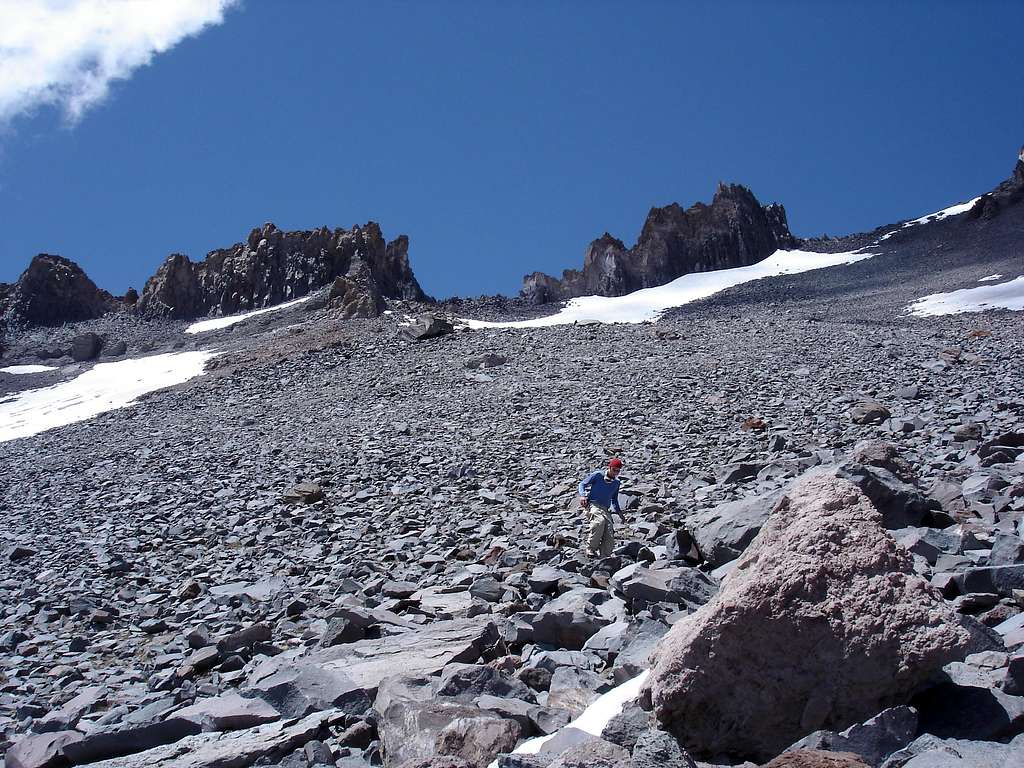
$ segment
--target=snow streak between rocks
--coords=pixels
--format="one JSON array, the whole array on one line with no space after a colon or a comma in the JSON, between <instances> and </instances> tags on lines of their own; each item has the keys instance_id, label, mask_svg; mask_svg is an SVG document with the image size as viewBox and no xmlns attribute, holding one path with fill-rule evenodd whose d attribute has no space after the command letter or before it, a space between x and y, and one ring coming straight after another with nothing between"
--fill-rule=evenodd
<instances>
[{"instance_id":1,"label":"snow streak between rocks","mask_svg":"<svg viewBox=\"0 0 1024 768\"><path fill-rule=\"evenodd\" d=\"M191 334L196 334L224 328L257 316L286 309L308 301L313 295L309 295L304 297L270 307L241 314L215 318L196 322L186 328L184 333Z\"/></svg>"}]
</instances>

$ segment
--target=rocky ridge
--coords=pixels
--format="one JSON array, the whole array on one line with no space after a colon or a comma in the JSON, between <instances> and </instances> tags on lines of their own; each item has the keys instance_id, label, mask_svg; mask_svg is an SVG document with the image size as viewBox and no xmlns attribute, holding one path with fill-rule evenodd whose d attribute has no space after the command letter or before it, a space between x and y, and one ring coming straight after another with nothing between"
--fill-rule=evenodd
<instances>
[{"instance_id":1,"label":"rocky ridge","mask_svg":"<svg viewBox=\"0 0 1024 768\"><path fill-rule=\"evenodd\" d=\"M25 328L58 326L101 317L117 311L126 311L143 319L193 319L205 316L220 316L269 307L329 288L328 302L345 318L374 317L383 312L385 299L429 301L412 272L408 256L408 239L404 234L387 243L378 224L371 222L347 230L322 228L310 231L283 232L270 223L252 231L245 242L210 252L204 260L195 263L183 254L171 254L146 283L141 296L132 288L122 297L114 297L95 286L78 264L66 258L44 254L35 257L15 284L0 284L0 336Z\"/></svg>"},{"instance_id":2,"label":"rocky ridge","mask_svg":"<svg viewBox=\"0 0 1024 768\"><path fill-rule=\"evenodd\" d=\"M529 303L538 304L561 301L583 295L619 296L640 289L664 284L684 274L749 265L761 260L780 248L794 247L797 241L789 231L784 208L778 204L762 206L749 189L740 185L720 184L710 205L699 202L685 210L676 203L650 210L637 243L630 249L607 232L588 246L582 270L566 270L560 280L537 271L525 277L521 294Z\"/></svg>"},{"instance_id":3,"label":"rocky ridge","mask_svg":"<svg viewBox=\"0 0 1024 768\"><path fill-rule=\"evenodd\" d=\"M378 225L371 222L350 230L322 228L304 232L283 232L270 223L252 231L246 242L210 252L202 262L193 263L183 254L172 254L147 282L139 300L139 313L177 318L192 318L211 314L226 315L267 307L305 296L330 284L340 302L349 307L349 316L376 316L382 310L381 298L425 300L425 295L414 277L408 261L408 238L403 236L386 243Z\"/></svg>"}]
</instances>

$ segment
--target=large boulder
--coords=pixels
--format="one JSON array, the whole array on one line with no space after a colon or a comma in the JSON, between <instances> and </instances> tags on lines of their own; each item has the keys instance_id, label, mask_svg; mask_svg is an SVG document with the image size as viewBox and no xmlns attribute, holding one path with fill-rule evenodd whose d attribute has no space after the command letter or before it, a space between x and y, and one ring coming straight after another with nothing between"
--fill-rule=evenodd
<instances>
[{"instance_id":1,"label":"large boulder","mask_svg":"<svg viewBox=\"0 0 1024 768\"><path fill-rule=\"evenodd\" d=\"M807 733L819 729L842 730L890 706L905 703L914 690L945 663L963 657L972 637L927 583L913 572L913 559L883 530L881 516L863 493L849 482L824 472L803 478L780 500L765 526L725 579L716 600L676 623L655 652L655 664L641 696L665 729L673 732L695 756L726 753L765 761Z\"/></svg>"}]
</instances>

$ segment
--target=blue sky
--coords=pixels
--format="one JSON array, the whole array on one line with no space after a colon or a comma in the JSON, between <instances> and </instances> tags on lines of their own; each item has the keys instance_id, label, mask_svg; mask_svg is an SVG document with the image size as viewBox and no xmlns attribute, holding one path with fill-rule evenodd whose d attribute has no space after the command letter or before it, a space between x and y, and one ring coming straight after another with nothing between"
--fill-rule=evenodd
<instances>
[{"instance_id":1,"label":"blue sky","mask_svg":"<svg viewBox=\"0 0 1024 768\"><path fill-rule=\"evenodd\" d=\"M651 206L710 200L719 179L746 184L762 202L783 202L795 235L843 234L930 212L985 191L1010 174L1024 131L1024 71L1019 56L1024 3L873 3L354 2L244 0L219 23L157 55L71 123L59 107L44 106L13 116L0 134L0 281L13 281L36 252L60 253L79 262L98 284L116 293L142 284L169 252L184 252L195 258L238 241L266 220L288 230L379 221L387 237L409 234L411 263L424 288L434 296L516 293L525 272L580 266L586 244L606 230L632 245Z\"/></svg>"}]
</instances>

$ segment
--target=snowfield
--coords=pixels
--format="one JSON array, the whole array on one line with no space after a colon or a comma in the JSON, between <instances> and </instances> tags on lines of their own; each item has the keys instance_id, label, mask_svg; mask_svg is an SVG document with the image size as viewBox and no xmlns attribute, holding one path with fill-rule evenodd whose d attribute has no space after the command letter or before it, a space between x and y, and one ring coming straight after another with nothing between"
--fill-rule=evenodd
<instances>
[{"instance_id":1,"label":"snowfield","mask_svg":"<svg viewBox=\"0 0 1024 768\"><path fill-rule=\"evenodd\" d=\"M981 286L925 296L913 303L907 308L911 315L925 317L966 312L979 312L1001 308L1016 310L1024 310L1024 276L1020 276L1012 280L1002 283Z\"/></svg>"},{"instance_id":2,"label":"snowfield","mask_svg":"<svg viewBox=\"0 0 1024 768\"><path fill-rule=\"evenodd\" d=\"M796 250L779 250L760 262L747 266L704 272L686 274L664 285L643 289L619 297L589 296L572 299L556 314L523 321L507 322L495 322L466 319L460 320L471 328L527 328L563 325L579 322L624 323L641 323L655 320L663 311L707 297L732 286L767 277L800 273L823 268L845 265L869 258L876 254L868 252L869 247L861 250L830 254Z\"/></svg>"},{"instance_id":3,"label":"snowfield","mask_svg":"<svg viewBox=\"0 0 1024 768\"><path fill-rule=\"evenodd\" d=\"M952 216L961 214L969 211L980 198L980 196L966 202L954 205L934 213L906 222L899 228L881 237L879 242L887 239L901 230L909 227L934 221L939 221Z\"/></svg>"},{"instance_id":4,"label":"snowfield","mask_svg":"<svg viewBox=\"0 0 1024 768\"><path fill-rule=\"evenodd\" d=\"M196 322L186 328L184 333L191 334L197 334L227 327L257 316L286 309L308 301L313 295L309 295L304 297L270 307L236 315L214 318Z\"/></svg>"},{"instance_id":5,"label":"snowfield","mask_svg":"<svg viewBox=\"0 0 1024 768\"><path fill-rule=\"evenodd\" d=\"M16 365L3 368L0 368L0 373L5 373L15 375L22 375L33 374L56 370L58 369L52 366L38 365Z\"/></svg>"},{"instance_id":6,"label":"snowfield","mask_svg":"<svg viewBox=\"0 0 1024 768\"><path fill-rule=\"evenodd\" d=\"M57 427L86 420L101 413L131 405L143 394L182 383L202 374L207 361L217 353L210 351L189 352L164 354L95 365L92 369L71 380L52 386L23 391L0 400L0 442L31 436Z\"/></svg>"}]
</instances>

